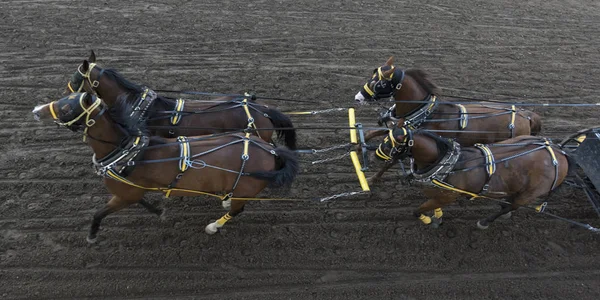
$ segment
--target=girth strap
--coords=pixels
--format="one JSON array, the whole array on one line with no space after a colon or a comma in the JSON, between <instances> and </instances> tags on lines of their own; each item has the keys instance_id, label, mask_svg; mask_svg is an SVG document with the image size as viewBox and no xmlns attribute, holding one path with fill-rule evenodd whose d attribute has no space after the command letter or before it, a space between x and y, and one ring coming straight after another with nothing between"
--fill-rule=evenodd
<instances>
[{"instance_id":1,"label":"girth strap","mask_svg":"<svg viewBox=\"0 0 600 300\"><path fill-rule=\"evenodd\" d=\"M190 163L190 156L191 154L189 141L187 137L183 136L178 136L177 140L180 144L180 159L178 165L180 173L175 177L173 181L169 184L168 189L166 192L166 197L169 197L172 189L175 188L178 182L183 176L185 171L189 169Z\"/></svg>"},{"instance_id":2,"label":"girth strap","mask_svg":"<svg viewBox=\"0 0 600 300\"><path fill-rule=\"evenodd\" d=\"M174 107L174 111L170 119L170 122L172 126L178 125L182 118L181 112L182 112L184 108L185 100L181 98L177 99Z\"/></svg>"},{"instance_id":3,"label":"girth strap","mask_svg":"<svg viewBox=\"0 0 600 300\"><path fill-rule=\"evenodd\" d=\"M256 124L255 126L255 121L250 112L248 106L248 100L246 97L242 102L242 107L243 107L247 117L247 120L248 122L246 131L248 131L253 128L259 138L261 138L260 133L257 129Z\"/></svg>"},{"instance_id":4,"label":"girth strap","mask_svg":"<svg viewBox=\"0 0 600 300\"><path fill-rule=\"evenodd\" d=\"M455 104L459 107L460 112L460 116L459 125L460 130L461 130L465 129L468 125L468 115L467 110L464 105L459 104Z\"/></svg>"},{"instance_id":5,"label":"girth strap","mask_svg":"<svg viewBox=\"0 0 600 300\"><path fill-rule=\"evenodd\" d=\"M496 165L494 157L492 152L490 148L486 145L477 143L477 144L473 145L477 148L480 149L484 156L485 160L486 171L488 175L488 177L490 177L495 173L496 169Z\"/></svg>"}]
</instances>

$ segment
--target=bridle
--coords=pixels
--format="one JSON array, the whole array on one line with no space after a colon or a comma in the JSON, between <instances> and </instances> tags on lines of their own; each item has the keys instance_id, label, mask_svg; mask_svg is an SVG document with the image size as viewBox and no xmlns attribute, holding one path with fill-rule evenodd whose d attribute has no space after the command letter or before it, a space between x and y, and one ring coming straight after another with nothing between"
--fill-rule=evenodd
<instances>
[{"instance_id":1,"label":"bridle","mask_svg":"<svg viewBox=\"0 0 600 300\"><path fill-rule=\"evenodd\" d=\"M404 79L405 75L404 70L399 69L395 69L388 79L386 78L383 73L382 67L379 67L374 73L371 80L366 83L363 87L364 91L374 100L391 97L398 91L402 88L402 83ZM372 80L377 79L377 81L373 85L373 89L369 88L369 83L374 81ZM394 68L392 65L390 68Z\"/></svg>"},{"instance_id":2,"label":"bridle","mask_svg":"<svg viewBox=\"0 0 600 300\"><path fill-rule=\"evenodd\" d=\"M404 127L400 128L403 132L404 139L400 142L397 141L394 136L393 130L388 130L388 136L384 140L379 146L376 151L376 155L380 158L384 160L389 161L395 158L399 158L398 155L404 155L402 156L410 155L412 147L414 146L413 131ZM388 154L385 153L382 146L389 143L391 148Z\"/></svg>"},{"instance_id":3,"label":"bridle","mask_svg":"<svg viewBox=\"0 0 600 300\"><path fill-rule=\"evenodd\" d=\"M54 109L54 103L58 101L52 101L49 105L50 114L55 121L54 122L60 126L66 127L72 130L76 122L77 122L85 116L85 126L83 138L83 141L86 141L87 131L92 126L96 124L96 118L100 117L106 110L106 106L102 105L102 103L102 101L98 96L96 99L89 107L84 107L84 100L87 93L82 93L79 98L79 105L83 111L76 117L70 121L62 122L57 114ZM94 111L101 106L101 110L93 117L91 116ZM73 95L68 98L73 99L70 97L76 97Z\"/></svg>"},{"instance_id":4,"label":"bridle","mask_svg":"<svg viewBox=\"0 0 600 300\"><path fill-rule=\"evenodd\" d=\"M67 85L70 92L73 93L77 92L78 93L82 91L84 87L86 79L91 89L91 93L97 96L97 93L95 89L99 86L99 81L98 81L103 74L105 69L101 69L96 80L91 81L91 71L98 65L95 63L90 63L87 71L84 73L81 69L83 66L83 64L79 65L77 69L77 73L81 78L81 84L76 91L72 85L70 80Z\"/></svg>"}]
</instances>

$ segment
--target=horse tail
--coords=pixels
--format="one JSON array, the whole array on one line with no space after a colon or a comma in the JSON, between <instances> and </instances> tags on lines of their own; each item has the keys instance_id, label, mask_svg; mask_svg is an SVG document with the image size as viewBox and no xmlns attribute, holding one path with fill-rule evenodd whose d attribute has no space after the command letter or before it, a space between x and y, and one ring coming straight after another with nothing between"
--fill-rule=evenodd
<instances>
[{"instance_id":1,"label":"horse tail","mask_svg":"<svg viewBox=\"0 0 600 300\"><path fill-rule=\"evenodd\" d=\"M250 176L269 181L273 187L279 187L292 184L299 171L299 167L298 160L294 152L284 147L279 147L275 149L276 157L276 170L272 171L266 171L249 173Z\"/></svg>"},{"instance_id":2,"label":"horse tail","mask_svg":"<svg viewBox=\"0 0 600 300\"><path fill-rule=\"evenodd\" d=\"M528 115L530 124L531 135L534 136L538 135L541 131L542 127L542 120L541 116L534 112L530 112Z\"/></svg>"},{"instance_id":3,"label":"horse tail","mask_svg":"<svg viewBox=\"0 0 600 300\"><path fill-rule=\"evenodd\" d=\"M290 118L286 115L275 109L268 108L263 106L254 106L263 113L267 114L272 123L274 128L282 128L277 130L276 129L278 139L283 139L285 144L288 148L292 150L296 150L296 142L297 138L295 129L293 129L293 124Z\"/></svg>"}]
</instances>

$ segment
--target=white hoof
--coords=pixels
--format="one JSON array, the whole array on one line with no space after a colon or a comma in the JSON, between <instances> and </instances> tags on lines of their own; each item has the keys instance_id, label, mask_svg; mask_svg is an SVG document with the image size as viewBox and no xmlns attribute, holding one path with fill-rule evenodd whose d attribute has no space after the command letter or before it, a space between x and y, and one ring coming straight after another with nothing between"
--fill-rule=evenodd
<instances>
[{"instance_id":1,"label":"white hoof","mask_svg":"<svg viewBox=\"0 0 600 300\"><path fill-rule=\"evenodd\" d=\"M477 227L482 230L488 229L489 225L487 225L485 226L480 223L480 221L477 222Z\"/></svg>"},{"instance_id":2,"label":"white hoof","mask_svg":"<svg viewBox=\"0 0 600 300\"><path fill-rule=\"evenodd\" d=\"M86 238L86 241L90 244L95 244L97 240L97 238L96 238L91 239L88 235Z\"/></svg>"},{"instance_id":3,"label":"white hoof","mask_svg":"<svg viewBox=\"0 0 600 300\"><path fill-rule=\"evenodd\" d=\"M211 235L215 234L218 230L217 224L215 223L211 223L205 227L205 232L210 235Z\"/></svg>"},{"instance_id":4,"label":"white hoof","mask_svg":"<svg viewBox=\"0 0 600 300\"><path fill-rule=\"evenodd\" d=\"M164 209L163 207L162 212L159 217L161 221L165 221L167 217L166 218L166 213L167 209L165 207Z\"/></svg>"},{"instance_id":5,"label":"white hoof","mask_svg":"<svg viewBox=\"0 0 600 300\"><path fill-rule=\"evenodd\" d=\"M512 216L512 212L508 212L508 213L501 215L500 218L505 219L510 219Z\"/></svg>"},{"instance_id":6,"label":"white hoof","mask_svg":"<svg viewBox=\"0 0 600 300\"><path fill-rule=\"evenodd\" d=\"M225 200L227 201L222 201L222 206L225 210L229 210L231 207L231 200Z\"/></svg>"}]
</instances>

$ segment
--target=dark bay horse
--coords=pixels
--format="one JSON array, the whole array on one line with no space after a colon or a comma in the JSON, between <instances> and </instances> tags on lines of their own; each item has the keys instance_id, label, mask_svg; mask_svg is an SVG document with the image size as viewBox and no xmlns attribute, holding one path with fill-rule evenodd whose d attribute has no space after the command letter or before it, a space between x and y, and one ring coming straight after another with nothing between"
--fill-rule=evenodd
<instances>
[{"instance_id":1,"label":"dark bay horse","mask_svg":"<svg viewBox=\"0 0 600 300\"><path fill-rule=\"evenodd\" d=\"M127 99L131 104L136 103L141 106L139 116L147 119L148 127L154 135L165 137L171 137L183 135L201 135L214 133L248 129L255 132L265 141L272 142L273 128L280 128L277 132L278 137L283 139L286 146L291 150L296 150L296 133L290 118L276 110L249 99L245 101L243 97L223 97L214 99L211 103L195 101L187 101L157 95L153 90L147 90L141 86L130 82L113 69L104 69L97 65L95 53L92 51L89 58L83 62L72 76L67 86L67 92L86 92L98 95L108 106L113 106L120 95L128 95Z\"/></svg>"},{"instance_id":2,"label":"dark bay horse","mask_svg":"<svg viewBox=\"0 0 600 300\"><path fill-rule=\"evenodd\" d=\"M386 159L393 157L410 157L414 176L417 181L423 182L423 192L428 199L413 214L425 224L440 224L443 212L441 208L455 201L460 195L467 195L473 198L484 197L492 199L506 199L500 202L501 210L478 222L478 227L483 229L500 216L510 217L511 211L532 202L537 198L548 193L560 185L574 168L575 162L558 147L544 138L524 135L493 144L475 144L475 147L462 147L456 142L423 129L412 130L408 125L393 130L377 150L378 157ZM427 216L423 213L434 210L434 217Z\"/></svg>"},{"instance_id":3,"label":"dark bay horse","mask_svg":"<svg viewBox=\"0 0 600 300\"><path fill-rule=\"evenodd\" d=\"M131 106L124 100L119 101L110 108L98 97L85 93L75 93L56 101L36 107L33 111L35 119L54 119L59 124L73 130L84 128L84 136L94 153L93 161L98 174L104 176L104 183L113 196L106 205L95 213L88 238L90 242L95 241L98 229L103 218L132 204L139 203L155 214L160 215L164 212L143 199L144 194L149 191L165 192L169 196L188 196L202 194L211 194L226 193L225 198L232 199L230 211L215 222L207 225L205 231L212 235L229 220L242 212L246 202L243 198L254 197L270 183L276 186L290 184L294 179L298 171L297 159L294 153L284 147L275 148L270 144L250 134L240 135L234 133L216 137L179 137L175 139L148 136L143 128L143 124L130 118Z\"/></svg>"},{"instance_id":4,"label":"dark bay horse","mask_svg":"<svg viewBox=\"0 0 600 300\"><path fill-rule=\"evenodd\" d=\"M377 100L383 98L392 97L396 102L388 114L381 119L379 123L391 121L394 125L401 118L414 128L425 128L433 131L442 130L439 134L444 137L453 138L460 144L468 146L477 143L491 143L522 135L537 135L541 129L541 117L535 113L508 105L492 104L488 105L476 104L463 105L440 101L437 97L439 90L424 71L416 69L404 71L393 66L393 56L384 65L375 70L372 77L355 96L355 100L360 102ZM375 130L366 133L365 140L386 134L388 130ZM381 171L371 178L371 181L377 180L392 165L396 163L395 161L383 167ZM423 101L428 103L408 103L400 101Z\"/></svg>"}]
</instances>

